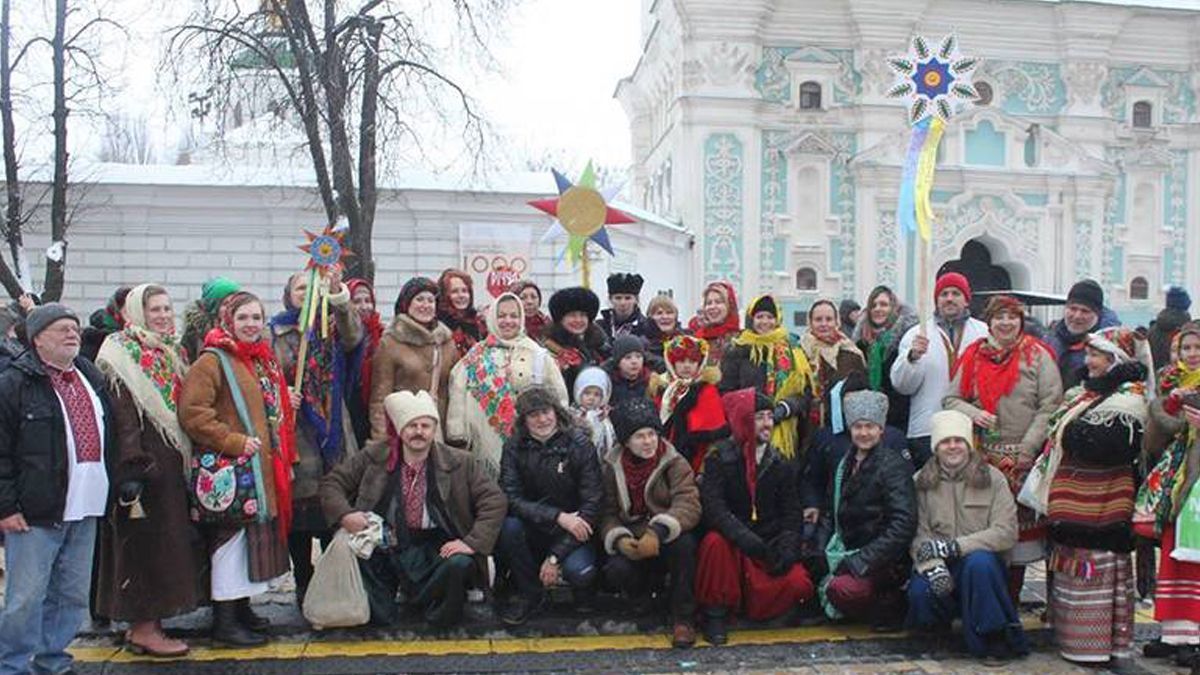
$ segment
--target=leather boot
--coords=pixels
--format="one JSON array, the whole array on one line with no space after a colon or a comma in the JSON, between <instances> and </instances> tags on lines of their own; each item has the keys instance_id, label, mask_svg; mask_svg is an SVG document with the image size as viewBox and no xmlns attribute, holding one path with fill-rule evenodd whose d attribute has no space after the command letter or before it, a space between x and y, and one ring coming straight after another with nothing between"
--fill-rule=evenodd
<instances>
[{"instance_id":1,"label":"leather boot","mask_svg":"<svg viewBox=\"0 0 1200 675\"><path fill-rule=\"evenodd\" d=\"M215 647L228 647L239 648L260 646L266 644L267 639L264 635L248 630L238 621L237 612L237 601L213 601L213 618L212 641Z\"/></svg>"},{"instance_id":2,"label":"leather boot","mask_svg":"<svg viewBox=\"0 0 1200 675\"><path fill-rule=\"evenodd\" d=\"M268 631L271 625L269 619L258 614L253 611L249 598L243 598L236 601L236 614L238 622L244 627L253 632L264 633Z\"/></svg>"}]
</instances>

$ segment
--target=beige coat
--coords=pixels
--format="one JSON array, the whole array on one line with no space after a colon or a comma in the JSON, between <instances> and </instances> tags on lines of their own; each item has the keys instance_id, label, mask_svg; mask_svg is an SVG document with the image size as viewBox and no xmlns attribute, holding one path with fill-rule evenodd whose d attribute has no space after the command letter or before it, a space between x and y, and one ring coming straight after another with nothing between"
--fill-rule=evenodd
<instances>
[{"instance_id":1,"label":"beige coat","mask_svg":"<svg viewBox=\"0 0 1200 675\"><path fill-rule=\"evenodd\" d=\"M918 522L916 534L911 545L911 552L915 561L917 550L924 541L936 539L956 540L963 556L976 551L989 551L1005 555L1018 541L1018 530L1016 506L1003 473L986 462L973 450L969 462L958 480L950 480L940 476L940 467L936 456L930 459L916 475ZM918 571L925 571L940 562L936 559L917 564Z\"/></svg>"},{"instance_id":2,"label":"beige coat","mask_svg":"<svg viewBox=\"0 0 1200 675\"><path fill-rule=\"evenodd\" d=\"M490 347L484 342L477 343L466 356L455 365L450 374L448 407L444 432L447 441L461 447L465 447L481 460L491 476L498 477L504 440L498 431L490 424L488 416L468 384L467 366L485 350L490 350L494 359L513 389L513 398L532 386L543 386L550 389L563 407L568 406L568 395L562 374L550 353L530 339L524 337L511 341L505 341Z\"/></svg>"},{"instance_id":3,"label":"beige coat","mask_svg":"<svg viewBox=\"0 0 1200 675\"><path fill-rule=\"evenodd\" d=\"M1049 352L1038 348L1031 364L1022 359L1019 366L1019 379L1012 392L999 400L996 413L999 445L1019 445L1024 456L1033 457L1039 454L1046 439L1049 419L1060 403L1063 395L1061 379L1056 363ZM977 398L965 399L960 396L962 370L960 369L951 383L948 394L943 400L944 409L960 411L973 419L982 411Z\"/></svg>"},{"instance_id":4,"label":"beige coat","mask_svg":"<svg viewBox=\"0 0 1200 675\"><path fill-rule=\"evenodd\" d=\"M386 396L396 391L428 391L438 403L439 414L446 419L450 373L457 360L457 352L450 330L439 321L433 330L426 329L406 315L396 317L391 327L382 337L372 365L372 392L369 406L373 440L386 439L386 422L383 401Z\"/></svg>"}]
</instances>

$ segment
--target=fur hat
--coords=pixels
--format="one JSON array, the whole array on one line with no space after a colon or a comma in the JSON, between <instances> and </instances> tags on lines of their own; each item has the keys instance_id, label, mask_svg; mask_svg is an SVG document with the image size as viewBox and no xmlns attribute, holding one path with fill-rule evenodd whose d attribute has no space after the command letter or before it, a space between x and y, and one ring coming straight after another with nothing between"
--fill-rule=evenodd
<instances>
[{"instance_id":1,"label":"fur hat","mask_svg":"<svg viewBox=\"0 0 1200 675\"><path fill-rule=\"evenodd\" d=\"M546 387L534 386L527 389L518 396L516 404L516 410L519 417L524 418L531 414L542 410L553 409L557 410L559 403L553 392Z\"/></svg>"},{"instance_id":2,"label":"fur hat","mask_svg":"<svg viewBox=\"0 0 1200 675\"><path fill-rule=\"evenodd\" d=\"M852 426L855 422L864 421L876 424L882 428L886 425L886 420L888 409L888 398L884 393L867 390L861 390L845 395L843 399L842 406L847 427Z\"/></svg>"},{"instance_id":3,"label":"fur hat","mask_svg":"<svg viewBox=\"0 0 1200 675\"><path fill-rule=\"evenodd\" d=\"M1103 311L1104 295L1102 287L1095 281L1091 279L1084 279L1074 284L1067 295L1067 304L1078 304L1090 309L1099 316Z\"/></svg>"},{"instance_id":4,"label":"fur hat","mask_svg":"<svg viewBox=\"0 0 1200 675\"><path fill-rule=\"evenodd\" d=\"M935 300L940 295L942 291L948 288L957 288L965 297L969 303L972 298L972 291L969 282L965 276L956 272L949 272L938 277L935 283L934 296Z\"/></svg>"},{"instance_id":5,"label":"fur hat","mask_svg":"<svg viewBox=\"0 0 1200 675\"><path fill-rule=\"evenodd\" d=\"M644 283L644 279L640 274L620 273L616 273L608 276L607 281L608 295L624 294L639 295Z\"/></svg>"},{"instance_id":6,"label":"fur hat","mask_svg":"<svg viewBox=\"0 0 1200 675\"><path fill-rule=\"evenodd\" d=\"M80 321L77 315L69 308L61 303L52 302L36 307L30 311L26 319L25 329L28 342L31 346L35 337L52 324L61 319L71 319L79 326Z\"/></svg>"},{"instance_id":7,"label":"fur hat","mask_svg":"<svg viewBox=\"0 0 1200 675\"><path fill-rule=\"evenodd\" d=\"M634 335L623 335L615 339L612 345L612 353L611 358L615 368L624 357L632 353L640 353L645 356L646 348L642 339Z\"/></svg>"},{"instance_id":8,"label":"fur hat","mask_svg":"<svg viewBox=\"0 0 1200 675\"><path fill-rule=\"evenodd\" d=\"M633 434L642 429L647 428L654 429L657 433L662 434L663 429L658 412L652 402L644 398L630 398L621 402L614 407L610 415L618 442L624 444Z\"/></svg>"},{"instance_id":9,"label":"fur hat","mask_svg":"<svg viewBox=\"0 0 1200 675\"><path fill-rule=\"evenodd\" d=\"M398 391L387 396L383 401L385 412L397 431L401 430L408 424L414 420L423 417L430 417L439 422L440 418L436 402L427 391L422 390L415 393L408 391Z\"/></svg>"},{"instance_id":10,"label":"fur hat","mask_svg":"<svg viewBox=\"0 0 1200 675\"><path fill-rule=\"evenodd\" d=\"M937 446L944 440L951 438L963 438L970 448L974 447L973 428L971 419L966 415L958 411L952 410L942 410L933 414L931 418L931 449L936 453Z\"/></svg>"},{"instance_id":11,"label":"fur hat","mask_svg":"<svg viewBox=\"0 0 1200 675\"><path fill-rule=\"evenodd\" d=\"M556 291L549 300L549 308L552 320L557 324L568 313L574 311L581 311L587 314L590 323L594 321L599 312L600 306L600 301L597 295L589 289L581 287L571 287Z\"/></svg>"},{"instance_id":12,"label":"fur hat","mask_svg":"<svg viewBox=\"0 0 1200 675\"><path fill-rule=\"evenodd\" d=\"M1190 308L1191 304L1190 296L1186 290L1178 286L1170 286L1166 292L1166 308L1185 312Z\"/></svg>"}]
</instances>

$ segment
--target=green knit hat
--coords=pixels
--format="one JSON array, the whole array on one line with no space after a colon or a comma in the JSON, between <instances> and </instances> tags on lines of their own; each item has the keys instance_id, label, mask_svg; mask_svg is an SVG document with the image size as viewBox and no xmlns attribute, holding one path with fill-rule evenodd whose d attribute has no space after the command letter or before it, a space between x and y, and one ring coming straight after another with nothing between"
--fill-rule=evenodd
<instances>
[{"instance_id":1,"label":"green knit hat","mask_svg":"<svg viewBox=\"0 0 1200 675\"><path fill-rule=\"evenodd\" d=\"M202 300L206 310L211 313L216 311L222 301L228 296L233 293L241 290L241 285L237 282L225 277L216 277L204 283L202 287Z\"/></svg>"}]
</instances>

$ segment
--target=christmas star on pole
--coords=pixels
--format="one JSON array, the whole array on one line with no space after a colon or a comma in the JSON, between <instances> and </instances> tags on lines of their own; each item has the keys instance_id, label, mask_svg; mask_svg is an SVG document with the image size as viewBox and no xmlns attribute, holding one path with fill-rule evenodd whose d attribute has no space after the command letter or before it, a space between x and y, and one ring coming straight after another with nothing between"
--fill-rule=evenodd
<instances>
[{"instance_id":1,"label":"christmas star on pole","mask_svg":"<svg viewBox=\"0 0 1200 675\"><path fill-rule=\"evenodd\" d=\"M586 244L590 239L610 254L614 254L610 238L604 225L611 225L636 222L632 217L606 203L620 190L612 189L601 192L596 188L596 177L593 163L589 161L577 183L573 183L561 173L552 169L559 192L559 197L531 200L530 205L556 218L555 222L543 236L542 241L555 239L566 233L569 237L564 253L574 264L585 259Z\"/></svg>"}]
</instances>

